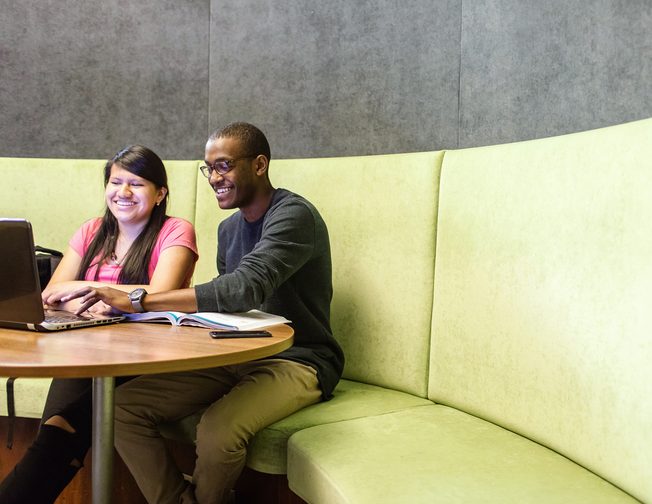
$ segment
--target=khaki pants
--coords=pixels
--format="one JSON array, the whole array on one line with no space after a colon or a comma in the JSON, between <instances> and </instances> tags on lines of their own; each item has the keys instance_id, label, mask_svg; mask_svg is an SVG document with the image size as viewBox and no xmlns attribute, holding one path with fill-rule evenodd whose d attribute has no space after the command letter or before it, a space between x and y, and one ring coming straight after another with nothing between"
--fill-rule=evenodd
<instances>
[{"instance_id":1,"label":"khaki pants","mask_svg":"<svg viewBox=\"0 0 652 504\"><path fill-rule=\"evenodd\" d=\"M300 363L279 359L265 359L242 364L189 372L140 376L116 389L115 430L116 447L135 478L149 504L172 504L183 503L218 504L224 502L245 464L247 443L256 433L272 423L320 400L321 394L315 370ZM194 489L188 486L167 450L157 427L162 423L177 420L206 408L197 429L196 451L198 456L193 477Z\"/></svg>"}]
</instances>

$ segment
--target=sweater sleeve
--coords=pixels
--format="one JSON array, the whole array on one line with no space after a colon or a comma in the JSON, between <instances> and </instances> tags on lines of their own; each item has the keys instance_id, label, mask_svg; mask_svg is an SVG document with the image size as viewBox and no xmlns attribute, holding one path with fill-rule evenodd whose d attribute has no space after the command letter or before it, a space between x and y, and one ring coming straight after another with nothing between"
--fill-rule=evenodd
<instances>
[{"instance_id":1,"label":"sweater sleeve","mask_svg":"<svg viewBox=\"0 0 652 504\"><path fill-rule=\"evenodd\" d=\"M270 209L264 223L261 238L252 251L243 257L237 268L230 273L222 274L210 282L195 286L199 311L240 312L260 307L267 298L310 259L315 245L315 220L312 211L300 200L296 199Z\"/></svg>"}]
</instances>

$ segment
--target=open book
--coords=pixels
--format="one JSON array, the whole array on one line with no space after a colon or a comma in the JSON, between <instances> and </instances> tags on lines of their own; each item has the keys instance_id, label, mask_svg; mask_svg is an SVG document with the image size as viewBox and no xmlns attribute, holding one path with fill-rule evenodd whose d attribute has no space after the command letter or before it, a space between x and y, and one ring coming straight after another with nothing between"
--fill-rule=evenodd
<instances>
[{"instance_id":1,"label":"open book","mask_svg":"<svg viewBox=\"0 0 652 504\"><path fill-rule=\"evenodd\" d=\"M258 329L273 325L291 322L282 316L267 313L257 310L251 310L243 313L229 313L207 312L187 313L172 311L135 313L125 314L126 321L137 322L151 322L170 323L173 325L187 325L218 329L241 330L247 330Z\"/></svg>"}]
</instances>

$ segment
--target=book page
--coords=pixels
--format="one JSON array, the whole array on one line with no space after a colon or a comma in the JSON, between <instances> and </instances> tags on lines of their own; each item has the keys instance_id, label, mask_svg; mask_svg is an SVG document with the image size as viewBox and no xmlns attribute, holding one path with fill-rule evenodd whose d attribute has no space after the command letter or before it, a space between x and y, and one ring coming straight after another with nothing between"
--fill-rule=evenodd
<instances>
[{"instance_id":1,"label":"book page","mask_svg":"<svg viewBox=\"0 0 652 504\"><path fill-rule=\"evenodd\" d=\"M183 315L179 323L186 325L199 325L212 328L221 329L243 330L258 329L277 324L287 323L291 322L284 317L256 310L252 310L244 313L230 313L202 312Z\"/></svg>"}]
</instances>

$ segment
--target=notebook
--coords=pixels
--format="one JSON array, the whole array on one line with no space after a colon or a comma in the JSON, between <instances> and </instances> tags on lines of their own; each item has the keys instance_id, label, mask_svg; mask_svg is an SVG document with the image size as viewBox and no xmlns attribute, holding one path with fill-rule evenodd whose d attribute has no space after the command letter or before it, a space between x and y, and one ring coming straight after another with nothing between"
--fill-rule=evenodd
<instances>
[{"instance_id":1,"label":"notebook","mask_svg":"<svg viewBox=\"0 0 652 504\"><path fill-rule=\"evenodd\" d=\"M31 224L25 219L8 219L0 218L0 326L4 327L42 331L64 330L93 325L112 323L124 320L123 316L80 315L58 310L45 310L42 303L40 285L34 250L34 242Z\"/></svg>"}]
</instances>

